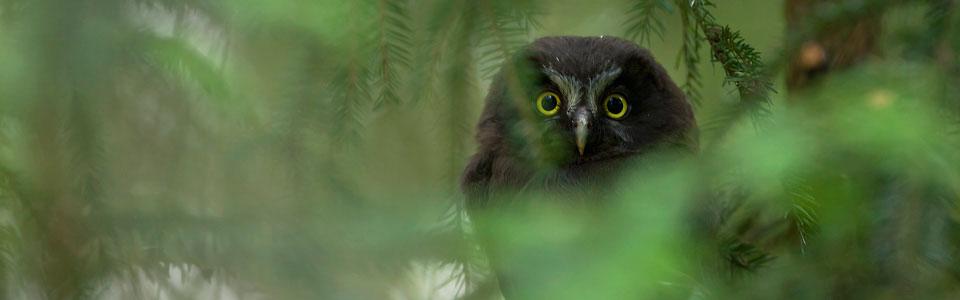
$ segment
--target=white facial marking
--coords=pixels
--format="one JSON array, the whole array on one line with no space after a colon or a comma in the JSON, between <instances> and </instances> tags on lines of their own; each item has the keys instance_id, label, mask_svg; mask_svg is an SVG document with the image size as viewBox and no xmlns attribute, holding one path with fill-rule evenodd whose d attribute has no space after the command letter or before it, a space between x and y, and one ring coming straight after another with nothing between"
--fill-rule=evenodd
<instances>
[{"instance_id":1,"label":"white facial marking","mask_svg":"<svg viewBox=\"0 0 960 300\"><path fill-rule=\"evenodd\" d=\"M610 83L620 75L621 71L620 67L612 67L597 75L596 77L592 78L588 86L587 97L589 102L589 106L593 113L596 113L597 107L597 99L603 96L601 93L608 87Z\"/></svg>"},{"instance_id":2,"label":"white facial marking","mask_svg":"<svg viewBox=\"0 0 960 300\"><path fill-rule=\"evenodd\" d=\"M572 76L562 74L550 67L544 66L542 70L548 77L560 90L565 101L562 102L566 109L568 114L572 114L581 101L586 98L587 103L586 107L595 115L598 109L597 99L603 96L601 93L607 88L610 83L619 76L622 70L618 67L611 67L593 77L587 85L586 90L581 82Z\"/></svg>"},{"instance_id":3,"label":"white facial marking","mask_svg":"<svg viewBox=\"0 0 960 300\"><path fill-rule=\"evenodd\" d=\"M543 71L548 77L560 90L565 101L561 102L566 106L569 111L574 107L581 101L582 85L576 78L562 74L549 67L544 67Z\"/></svg>"}]
</instances>

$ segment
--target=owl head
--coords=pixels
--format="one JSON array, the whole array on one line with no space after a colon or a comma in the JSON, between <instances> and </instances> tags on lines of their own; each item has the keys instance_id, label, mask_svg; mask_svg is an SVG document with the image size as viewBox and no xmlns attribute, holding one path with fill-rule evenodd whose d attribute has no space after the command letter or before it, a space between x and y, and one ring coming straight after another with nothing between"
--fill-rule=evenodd
<instances>
[{"instance_id":1,"label":"owl head","mask_svg":"<svg viewBox=\"0 0 960 300\"><path fill-rule=\"evenodd\" d=\"M627 40L609 37L565 37L543 37L530 44L504 65L492 84L478 130L478 140L482 148L488 147L487 151L511 151L518 159L562 168L567 167L584 166L632 157L659 148L673 148L691 152L697 150L696 125L691 106L681 91L648 51Z\"/></svg>"}]
</instances>

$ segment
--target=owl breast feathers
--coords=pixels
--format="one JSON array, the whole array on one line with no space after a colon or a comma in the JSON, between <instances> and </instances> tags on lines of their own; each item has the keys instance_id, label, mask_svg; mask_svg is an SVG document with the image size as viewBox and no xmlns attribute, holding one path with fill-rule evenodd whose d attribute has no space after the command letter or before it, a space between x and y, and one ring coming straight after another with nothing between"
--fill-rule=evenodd
<instances>
[{"instance_id":1,"label":"owl breast feathers","mask_svg":"<svg viewBox=\"0 0 960 300\"><path fill-rule=\"evenodd\" d=\"M478 150L464 171L461 184L470 207L486 202L489 194L497 190L572 187L590 181L603 180L615 174L631 161L655 150L669 149L693 154L698 149L696 125L691 106L681 91L648 51L629 41L608 37L564 37L540 38L517 53L513 59L506 61L492 83L477 128Z\"/></svg>"}]
</instances>

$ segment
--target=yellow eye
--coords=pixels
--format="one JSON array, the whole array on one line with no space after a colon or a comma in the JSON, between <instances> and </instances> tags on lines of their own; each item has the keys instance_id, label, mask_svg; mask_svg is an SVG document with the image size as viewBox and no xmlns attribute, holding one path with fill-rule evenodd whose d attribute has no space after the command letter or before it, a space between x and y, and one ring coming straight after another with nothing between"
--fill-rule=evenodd
<instances>
[{"instance_id":1,"label":"yellow eye","mask_svg":"<svg viewBox=\"0 0 960 300\"><path fill-rule=\"evenodd\" d=\"M560 97L556 94L552 92L544 92L537 97L536 105L539 112L545 116L554 116L559 112L560 108Z\"/></svg>"},{"instance_id":2,"label":"yellow eye","mask_svg":"<svg viewBox=\"0 0 960 300\"><path fill-rule=\"evenodd\" d=\"M604 107L607 114L610 118L617 119L623 118L626 114L628 110L628 105L626 99L622 95L616 94L608 96L604 102Z\"/></svg>"}]
</instances>

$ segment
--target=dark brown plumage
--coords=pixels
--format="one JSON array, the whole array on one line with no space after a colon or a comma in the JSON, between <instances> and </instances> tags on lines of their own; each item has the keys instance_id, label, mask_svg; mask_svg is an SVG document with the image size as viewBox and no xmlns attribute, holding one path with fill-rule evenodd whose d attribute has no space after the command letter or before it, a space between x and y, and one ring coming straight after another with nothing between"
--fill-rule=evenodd
<instances>
[{"instance_id":1,"label":"dark brown plumage","mask_svg":"<svg viewBox=\"0 0 960 300\"><path fill-rule=\"evenodd\" d=\"M622 39L607 37L549 37L536 40L505 66L493 81L477 129L478 150L464 172L462 184L471 204L486 201L481 195L493 189L530 187L534 177L557 184L575 184L593 175L602 176L615 170L622 160L639 155L659 147L668 147L692 151L697 149L696 125L691 107L682 93L648 51ZM534 99L541 91L554 91L563 98L562 108L574 102L579 105L572 110L584 108L588 111L589 132L583 155L579 154L576 147L573 116L565 111L548 118L537 114ZM600 99L611 93L624 94L629 106L627 116L615 121L601 114ZM599 84L596 78L609 70L621 70L603 87L594 87L597 95L588 95L591 81ZM565 91L543 70L580 83L576 91ZM573 100L571 92L578 94L581 99Z\"/></svg>"},{"instance_id":2,"label":"dark brown plumage","mask_svg":"<svg viewBox=\"0 0 960 300\"><path fill-rule=\"evenodd\" d=\"M483 235L484 222L477 217L486 210L495 211L504 207L498 193L533 191L576 191L590 185L604 182L631 164L626 163L657 149L671 149L689 153L697 152L696 124L690 104L660 64L656 62L649 52L628 41L609 37L549 37L536 40L504 64L491 86L477 129L478 149L463 173L462 187L467 197L468 213L480 229L480 238L501 278L500 282L505 295L509 295L504 267L497 264L497 255L488 250L497 237Z\"/></svg>"}]
</instances>

